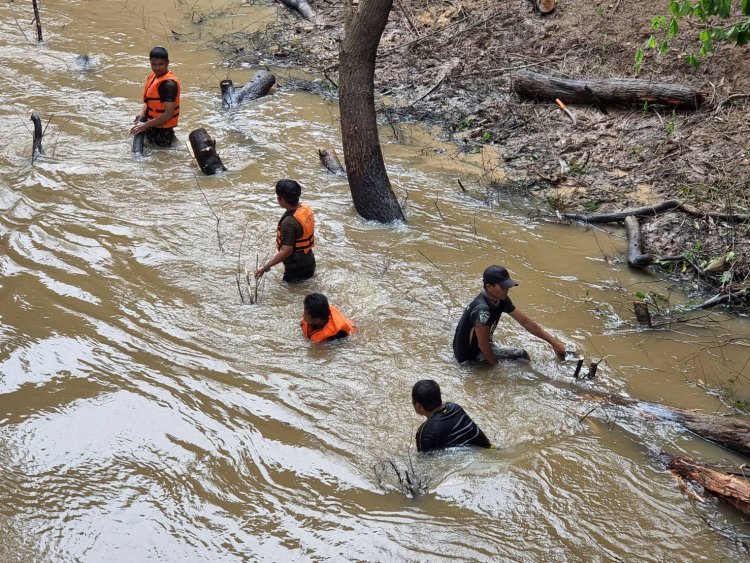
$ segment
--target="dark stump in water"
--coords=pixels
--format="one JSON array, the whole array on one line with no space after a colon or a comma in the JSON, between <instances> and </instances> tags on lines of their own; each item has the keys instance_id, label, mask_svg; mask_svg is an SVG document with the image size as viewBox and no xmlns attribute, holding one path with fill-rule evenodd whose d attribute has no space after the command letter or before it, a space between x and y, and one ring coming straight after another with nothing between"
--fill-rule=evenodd
<instances>
[{"instance_id":1,"label":"dark stump in water","mask_svg":"<svg viewBox=\"0 0 750 563\"><path fill-rule=\"evenodd\" d=\"M216 143L210 136L204 128L200 128L191 132L189 136L189 140L196 160L201 170L207 175L213 175L220 171L227 171L216 151L215 147Z\"/></svg>"}]
</instances>

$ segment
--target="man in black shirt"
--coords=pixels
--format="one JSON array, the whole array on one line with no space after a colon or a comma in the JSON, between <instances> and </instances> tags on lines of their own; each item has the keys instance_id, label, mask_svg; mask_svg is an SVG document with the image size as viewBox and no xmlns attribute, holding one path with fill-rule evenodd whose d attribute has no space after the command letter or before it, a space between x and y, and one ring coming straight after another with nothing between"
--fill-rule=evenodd
<instances>
[{"instance_id":1,"label":"man in black shirt","mask_svg":"<svg viewBox=\"0 0 750 563\"><path fill-rule=\"evenodd\" d=\"M516 308L508 296L509 289L519 284L510 277L506 268L493 264L483 272L483 290L469 305L464 311L455 331L453 342L454 355L459 362L484 359L492 366L497 365L497 358L491 347L493 333L502 314L507 313L530 333L549 343L560 360L565 357L565 345L547 332L537 323L523 313L520 309Z\"/></svg>"},{"instance_id":2,"label":"man in black shirt","mask_svg":"<svg viewBox=\"0 0 750 563\"><path fill-rule=\"evenodd\" d=\"M416 444L418 452L426 452L445 448L465 446L476 446L486 448L492 448L491 443L484 434L459 405L449 402L443 403L439 386L434 380L420 380L412 387L412 401L415 412L428 418L419 428L416 434Z\"/></svg>"}]
</instances>

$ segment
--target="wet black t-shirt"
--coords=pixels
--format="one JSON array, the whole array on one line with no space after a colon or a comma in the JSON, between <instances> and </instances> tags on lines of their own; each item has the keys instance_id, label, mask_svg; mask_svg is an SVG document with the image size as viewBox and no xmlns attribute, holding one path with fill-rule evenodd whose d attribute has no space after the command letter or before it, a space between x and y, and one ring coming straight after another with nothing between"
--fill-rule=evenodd
<instances>
[{"instance_id":1,"label":"wet black t-shirt","mask_svg":"<svg viewBox=\"0 0 750 563\"><path fill-rule=\"evenodd\" d=\"M494 307L483 291L465 309L455 331L453 342L454 355L459 363L470 360L476 360L480 352L474 328L477 325L489 326L490 341L502 313L511 313L516 309L509 297L499 301Z\"/></svg>"},{"instance_id":2,"label":"wet black t-shirt","mask_svg":"<svg viewBox=\"0 0 750 563\"><path fill-rule=\"evenodd\" d=\"M177 84L172 80L166 80L159 84L157 89L161 102L175 102L177 98L178 90Z\"/></svg>"},{"instance_id":3,"label":"wet black t-shirt","mask_svg":"<svg viewBox=\"0 0 750 563\"><path fill-rule=\"evenodd\" d=\"M416 434L416 444L418 452L426 452L439 449L464 446L476 446L490 449L491 444L487 437L465 412L462 407L454 403L446 402L420 426Z\"/></svg>"}]
</instances>

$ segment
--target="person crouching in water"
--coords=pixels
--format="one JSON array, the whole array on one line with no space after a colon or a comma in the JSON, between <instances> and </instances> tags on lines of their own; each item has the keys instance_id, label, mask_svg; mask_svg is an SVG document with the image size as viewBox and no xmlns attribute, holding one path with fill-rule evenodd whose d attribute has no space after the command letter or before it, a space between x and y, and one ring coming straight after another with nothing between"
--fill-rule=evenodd
<instances>
[{"instance_id":1,"label":"person crouching in water","mask_svg":"<svg viewBox=\"0 0 750 563\"><path fill-rule=\"evenodd\" d=\"M177 125L180 112L180 81L169 69L168 51L163 47L157 46L150 51L149 55L152 72L147 78L143 93L144 106L136 117L130 133L134 135L145 132L146 139L152 144L163 147L170 147L175 141L174 129Z\"/></svg>"},{"instance_id":2,"label":"person crouching in water","mask_svg":"<svg viewBox=\"0 0 750 563\"><path fill-rule=\"evenodd\" d=\"M285 270L283 277L283 281L290 283L306 280L314 275L316 264L313 248L315 242L314 237L314 219L312 210L308 205L300 203L301 187L298 182L288 179L282 179L277 182L276 186L277 202L285 211L278 223L276 239L277 252L264 266L255 272L255 278L259 279L274 266L283 262Z\"/></svg>"},{"instance_id":3,"label":"person crouching in water","mask_svg":"<svg viewBox=\"0 0 750 563\"><path fill-rule=\"evenodd\" d=\"M413 385L412 392L412 404L416 413L428 419L417 429L416 438L416 444L418 452L427 452L440 449L464 446L475 446L485 448L493 447L486 436L458 404L449 402L443 403L439 385L433 380L420 380Z\"/></svg>"},{"instance_id":4,"label":"person crouching in water","mask_svg":"<svg viewBox=\"0 0 750 563\"><path fill-rule=\"evenodd\" d=\"M343 338L349 335L354 329L353 324L335 307L329 304L327 297L320 293L310 293L303 299L304 310L301 325L304 336L314 342L322 342L327 340Z\"/></svg>"}]
</instances>

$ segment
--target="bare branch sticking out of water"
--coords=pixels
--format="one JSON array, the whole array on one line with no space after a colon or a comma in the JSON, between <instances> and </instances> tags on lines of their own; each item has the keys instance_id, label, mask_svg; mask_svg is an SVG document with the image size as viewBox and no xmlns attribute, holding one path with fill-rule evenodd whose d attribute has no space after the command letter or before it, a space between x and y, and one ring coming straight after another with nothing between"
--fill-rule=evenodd
<instances>
[{"instance_id":1,"label":"bare branch sticking out of water","mask_svg":"<svg viewBox=\"0 0 750 563\"><path fill-rule=\"evenodd\" d=\"M400 489L408 498L415 498L428 490L428 479L424 478L415 471L411 454L408 454L406 462L404 467L400 467L395 459L391 458L385 459L375 464L373 468L381 486L386 482L391 481L387 476L394 475L396 482L396 487Z\"/></svg>"},{"instance_id":2,"label":"bare branch sticking out of water","mask_svg":"<svg viewBox=\"0 0 750 563\"><path fill-rule=\"evenodd\" d=\"M216 213L210 203L205 193L202 189L199 182L196 174L194 174L195 181L197 186L199 190L203 196L211 212L214 216L216 220L216 231L218 244L220 252L223 254L224 250L219 229L220 223L220 217Z\"/></svg>"},{"instance_id":3,"label":"bare branch sticking out of water","mask_svg":"<svg viewBox=\"0 0 750 563\"><path fill-rule=\"evenodd\" d=\"M34 19L36 24L37 38L38 43L43 41L42 30L39 11L38 0L32 0L33 7L35 16Z\"/></svg>"}]
</instances>

